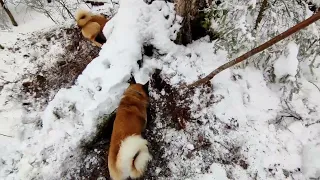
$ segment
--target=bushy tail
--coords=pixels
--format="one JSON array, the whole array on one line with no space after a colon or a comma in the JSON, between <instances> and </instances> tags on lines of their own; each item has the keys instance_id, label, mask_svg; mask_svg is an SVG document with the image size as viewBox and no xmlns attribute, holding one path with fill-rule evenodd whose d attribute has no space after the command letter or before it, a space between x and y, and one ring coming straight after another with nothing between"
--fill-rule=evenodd
<instances>
[{"instance_id":1,"label":"bushy tail","mask_svg":"<svg viewBox=\"0 0 320 180\"><path fill-rule=\"evenodd\" d=\"M90 16L91 14L88 10L80 9L76 12L75 17L76 21L79 21L80 19L84 19L87 17L85 16Z\"/></svg>"},{"instance_id":2,"label":"bushy tail","mask_svg":"<svg viewBox=\"0 0 320 180\"><path fill-rule=\"evenodd\" d=\"M130 177L133 178L138 178L142 176L145 170L148 163L152 158L150 154L149 153L147 145L149 143L139 135L133 135L126 138L122 142L118 153L116 165L118 170L119 170L123 173L123 177L126 178Z\"/></svg>"}]
</instances>

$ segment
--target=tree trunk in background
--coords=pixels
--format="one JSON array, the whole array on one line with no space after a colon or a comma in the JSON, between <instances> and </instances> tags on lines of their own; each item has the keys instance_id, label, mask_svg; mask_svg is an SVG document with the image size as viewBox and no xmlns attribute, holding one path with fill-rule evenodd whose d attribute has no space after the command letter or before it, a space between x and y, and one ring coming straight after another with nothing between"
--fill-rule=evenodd
<instances>
[{"instance_id":1,"label":"tree trunk in background","mask_svg":"<svg viewBox=\"0 0 320 180\"><path fill-rule=\"evenodd\" d=\"M9 17L13 25L14 26L18 26L18 25L13 16L9 9L6 7L3 0L0 0L0 3L3 8Z\"/></svg>"},{"instance_id":2,"label":"tree trunk in background","mask_svg":"<svg viewBox=\"0 0 320 180\"><path fill-rule=\"evenodd\" d=\"M204 36L205 34L206 36L206 31L203 26L202 28L201 22L204 18L202 10L207 7L207 5L206 0L175 0L175 9L177 13L177 15L181 16L183 19L181 28L177 38L176 41L177 44L181 44L185 45L191 43L193 39L194 40Z\"/></svg>"},{"instance_id":3,"label":"tree trunk in background","mask_svg":"<svg viewBox=\"0 0 320 180\"><path fill-rule=\"evenodd\" d=\"M261 21L262 20L264 11L267 9L268 1L269 0L263 0L259 13L257 17L257 18L254 29L256 30Z\"/></svg>"}]
</instances>

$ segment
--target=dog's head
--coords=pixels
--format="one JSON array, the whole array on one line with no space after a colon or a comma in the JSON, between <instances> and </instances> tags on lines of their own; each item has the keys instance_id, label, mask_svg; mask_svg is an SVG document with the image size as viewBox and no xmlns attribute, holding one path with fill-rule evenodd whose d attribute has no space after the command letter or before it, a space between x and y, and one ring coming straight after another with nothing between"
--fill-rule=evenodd
<instances>
[{"instance_id":1,"label":"dog's head","mask_svg":"<svg viewBox=\"0 0 320 180\"><path fill-rule=\"evenodd\" d=\"M149 80L148 82L143 85L142 85L144 90L147 95L149 95L149 88L148 90L149 84ZM128 83L130 83L130 85L135 84L137 84L135 79L134 76L131 75L130 80L129 78Z\"/></svg>"},{"instance_id":2,"label":"dog's head","mask_svg":"<svg viewBox=\"0 0 320 180\"><path fill-rule=\"evenodd\" d=\"M130 79L130 84L126 91L125 91L124 95L134 96L135 97L142 101L147 103L148 105L149 97L148 88L149 82L143 85L144 84L136 83L136 82L133 76Z\"/></svg>"},{"instance_id":3,"label":"dog's head","mask_svg":"<svg viewBox=\"0 0 320 180\"><path fill-rule=\"evenodd\" d=\"M77 25L81 28L87 24L88 22L92 20L92 14L88 11L81 9L77 11L76 16Z\"/></svg>"},{"instance_id":4,"label":"dog's head","mask_svg":"<svg viewBox=\"0 0 320 180\"><path fill-rule=\"evenodd\" d=\"M124 94L126 96L134 97L138 99L143 103L145 103L147 106L149 103L149 98L148 94L145 90L144 85L138 83L136 84L130 84L128 88L126 90Z\"/></svg>"}]
</instances>

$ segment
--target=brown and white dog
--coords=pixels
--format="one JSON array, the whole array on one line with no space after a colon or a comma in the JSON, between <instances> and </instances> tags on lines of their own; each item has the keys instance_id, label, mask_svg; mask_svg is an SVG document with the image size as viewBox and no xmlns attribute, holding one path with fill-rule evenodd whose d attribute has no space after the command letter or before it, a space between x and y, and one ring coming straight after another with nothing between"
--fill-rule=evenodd
<instances>
[{"instance_id":1,"label":"brown and white dog","mask_svg":"<svg viewBox=\"0 0 320 180\"><path fill-rule=\"evenodd\" d=\"M91 12L81 9L77 11L76 16L77 25L82 29L82 35L86 38L93 42L93 44L99 47L101 47L103 42L105 42L105 38L103 35L102 31L105 25L108 21L110 19L108 19L102 15L93 15Z\"/></svg>"},{"instance_id":2,"label":"brown and white dog","mask_svg":"<svg viewBox=\"0 0 320 180\"><path fill-rule=\"evenodd\" d=\"M149 98L145 88L146 85L136 84L130 84L124 93L119 106L117 110L116 116L113 127L108 158L108 166L111 178L114 180L124 180L130 177L134 179L141 177L144 173L148 163L152 158L149 152L148 147L148 142L141 137L141 132L145 129L147 121L147 111Z\"/></svg>"}]
</instances>

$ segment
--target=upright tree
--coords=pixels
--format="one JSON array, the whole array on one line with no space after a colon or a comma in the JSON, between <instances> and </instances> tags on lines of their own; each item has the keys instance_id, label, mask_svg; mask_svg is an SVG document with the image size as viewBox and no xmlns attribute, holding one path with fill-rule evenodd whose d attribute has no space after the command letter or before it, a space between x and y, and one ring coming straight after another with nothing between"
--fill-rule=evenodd
<instances>
[{"instance_id":1,"label":"upright tree","mask_svg":"<svg viewBox=\"0 0 320 180\"><path fill-rule=\"evenodd\" d=\"M185 45L191 43L193 39L194 40L199 38L203 35L204 35L206 30L202 27L201 22L204 17L203 15L203 11L208 5L206 1L207 0L175 0L176 5L175 8L177 15L181 16L183 19L181 28L178 36L176 40L176 43Z\"/></svg>"},{"instance_id":2,"label":"upright tree","mask_svg":"<svg viewBox=\"0 0 320 180\"><path fill-rule=\"evenodd\" d=\"M7 7L4 1L5 0L0 0L0 3L2 7L5 11L10 19L10 21L11 21L13 26L18 26L18 24L10 11Z\"/></svg>"}]
</instances>

